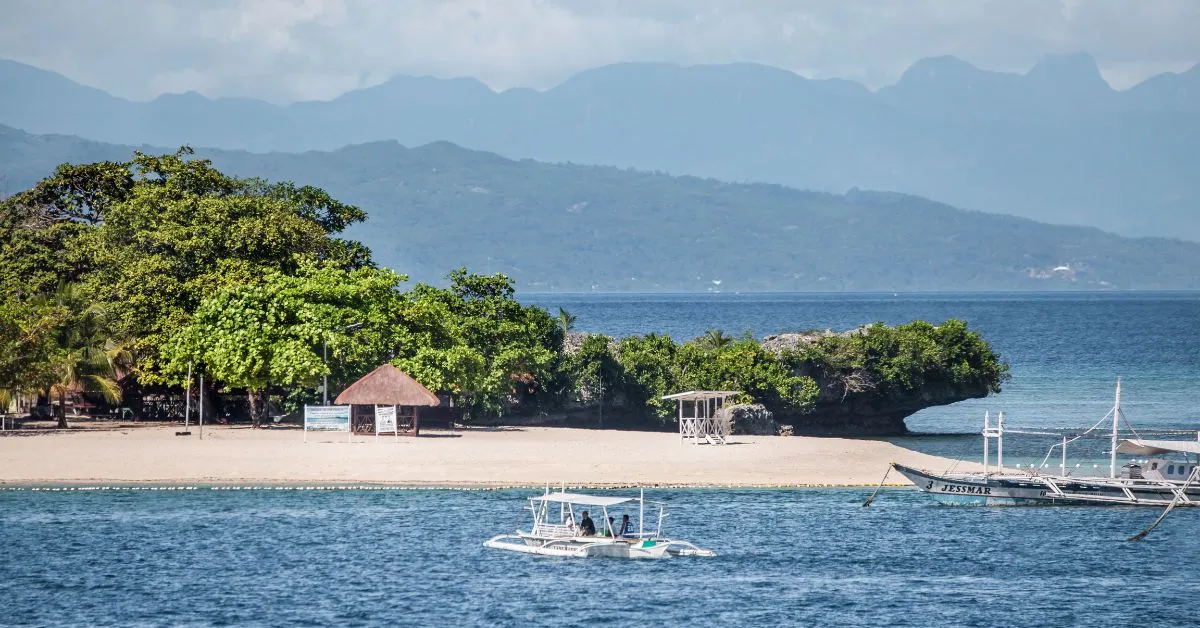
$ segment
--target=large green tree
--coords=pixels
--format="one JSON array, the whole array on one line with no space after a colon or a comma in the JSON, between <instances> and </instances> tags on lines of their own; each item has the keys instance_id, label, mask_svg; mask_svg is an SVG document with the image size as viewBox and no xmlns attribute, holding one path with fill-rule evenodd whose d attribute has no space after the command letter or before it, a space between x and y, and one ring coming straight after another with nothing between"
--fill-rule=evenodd
<instances>
[{"instance_id":1,"label":"large green tree","mask_svg":"<svg viewBox=\"0 0 1200 628\"><path fill-rule=\"evenodd\" d=\"M6 411L12 400L18 395L45 391L54 382L54 373L51 361L55 355L55 331L65 323L69 314L68 309L49 303L20 303L14 300L0 300L0 412Z\"/></svg>"},{"instance_id":2,"label":"large green tree","mask_svg":"<svg viewBox=\"0 0 1200 628\"><path fill-rule=\"evenodd\" d=\"M209 161L190 158L191 150L185 147L173 155L135 154L130 161L61 166L51 177L1 203L0 238L5 247L0 257L0 278L5 298L25 299L62 281L80 282L97 301L111 307L117 334L129 339L143 382L165 381L159 351L166 341L185 325L204 299L226 287L250 284L271 273L295 274L303 264L318 261L349 269L371 265L368 251L359 244L334 237L348 225L366 218L361 210L339 202L317 188L233 177L214 169Z\"/></svg>"},{"instance_id":3,"label":"large green tree","mask_svg":"<svg viewBox=\"0 0 1200 628\"><path fill-rule=\"evenodd\" d=\"M398 286L406 278L391 271L367 267L348 270L329 263L304 265L293 275L275 272L246 284L226 286L203 300L189 321L168 340L162 353L164 372L177 377L194 364L223 385L248 390L252 421L258 426L267 410L266 396L271 386L313 388L321 377L333 372L325 362L325 348L341 375L359 375L398 352L411 350L410 336L396 317L401 308Z\"/></svg>"},{"instance_id":4,"label":"large green tree","mask_svg":"<svg viewBox=\"0 0 1200 628\"><path fill-rule=\"evenodd\" d=\"M396 356L395 364L435 391L453 393L459 404L472 412L500 412L521 400L532 401L545 399L547 384L555 379L554 369L561 346L563 334L560 323L540 308L524 306L517 301L512 280L502 275L476 275L459 268L448 275L449 287L442 288L421 284L406 294L403 316L405 325L412 335L410 349Z\"/></svg>"}]
</instances>

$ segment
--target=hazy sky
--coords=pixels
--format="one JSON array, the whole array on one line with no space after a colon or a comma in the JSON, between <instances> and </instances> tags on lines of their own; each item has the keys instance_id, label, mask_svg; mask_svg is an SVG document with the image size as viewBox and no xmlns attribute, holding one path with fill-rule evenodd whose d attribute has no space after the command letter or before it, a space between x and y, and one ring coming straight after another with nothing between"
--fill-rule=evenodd
<instances>
[{"instance_id":1,"label":"hazy sky","mask_svg":"<svg viewBox=\"0 0 1200 628\"><path fill-rule=\"evenodd\" d=\"M622 61L665 61L683 63L761 62L809 76L854 78L874 88L891 82L920 57L953 54L988 69L1025 72L1043 53L1086 51L1095 55L1107 80L1120 89L1158 72L1184 70L1200 60L1200 0L218 0L3 0L0 4L0 57L33 64L125 97L145 99L163 92L197 91L212 96L250 96L279 102L332 97L353 88L377 83L396 73L478 77L495 89L517 86L547 88L582 69Z\"/></svg>"}]
</instances>

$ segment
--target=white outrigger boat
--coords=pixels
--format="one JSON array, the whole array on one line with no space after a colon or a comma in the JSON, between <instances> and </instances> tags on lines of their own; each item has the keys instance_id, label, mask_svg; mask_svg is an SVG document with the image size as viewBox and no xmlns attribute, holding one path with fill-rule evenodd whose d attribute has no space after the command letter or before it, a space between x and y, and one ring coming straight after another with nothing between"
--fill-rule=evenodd
<instances>
[{"instance_id":1,"label":"white outrigger boat","mask_svg":"<svg viewBox=\"0 0 1200 628\"><path fill-rule=\"evenodd\" d=\"M1050 448L1062 447L1059 474L1043 474L1036 466L1025 470L1005 469L1003 463L1003 414L994 428L985 417L983 434L984 438L983 473L938 473L893 463L891 467L943 503L993 505L1070 505L1093 504L1143 506L1200 506L1200 432L1195 440L1167 440L1119 439L1118 427L1120 416L1120 383L1118 379L1115 405L1108 415L1095 425L1073 439L1065 437ZM1082 437L1103 423L1112 415L1109 476L1072 475L1066 464L1066 448L1069 443ZM1134 461L1117 468L1118 453L1136 456L1151 456L1140 464ZM992 438L997 441L997 469L990 468L988 462L989 442ZM1167 459L1166 455L1181 455L1183 460Z\"/></svg>"},{"instance_id":2,"label":"white outrigger boat","mask_svg":"<svg viewBox=\"0 0 1200 628\"><path fill-rule=\"evenodd\" d=\"M714 551L700 548L687 541L665 538L662 532L667 513L664 503L644 500L644 491L637 497L598 496L561 492L550 492L548 488L543 495L530 497L528 506L533 518L531 531L497 535L484 543L484 547L548 556L574 557L659 558L686 556L714 556ZM615 530L610 521L609 508L636 509L636 523L631 519L626 530ZM587 508L599 509L598 517L594 520L595 534L583 534L583 516ZM647 505L657 509L655 529L647 531L644 526Z\"/></svg>"}]
</instances>

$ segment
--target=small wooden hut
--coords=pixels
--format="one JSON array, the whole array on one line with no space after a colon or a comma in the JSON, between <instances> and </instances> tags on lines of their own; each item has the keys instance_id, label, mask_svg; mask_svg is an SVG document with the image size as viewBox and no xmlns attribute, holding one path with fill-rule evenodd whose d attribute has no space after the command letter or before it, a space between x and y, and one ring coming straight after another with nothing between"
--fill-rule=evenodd
<instances>
[{"instance_id":1,"label":"small wooden hut","mask_svg":"<svg viewBox=\"0 0 1200 628\"><path fill-rule=\"evenodd\" d=\"M724 391L695 390L663 396L662 400L675 401L678 405L678 424L681 442L690 442L698 444L726 444L731 429L729 417L724 410L730 399L740 394L740 391Z\"/></svg>"},{"instance_id":2,"label":"small wooden hut","mask_svg":"<svg viewBox=\"0 0 1200 628\"><path fill-rule=\"evenodd\" d=\"M335 400L336 405L351 405L351 421L353 432L375 434L375 406L396 406L397 428L401 433L414 436L419 435L420 408L439 406L439 398L410 376L391 364L384 364L346 388Z\"/></svg>"}]
</instances>

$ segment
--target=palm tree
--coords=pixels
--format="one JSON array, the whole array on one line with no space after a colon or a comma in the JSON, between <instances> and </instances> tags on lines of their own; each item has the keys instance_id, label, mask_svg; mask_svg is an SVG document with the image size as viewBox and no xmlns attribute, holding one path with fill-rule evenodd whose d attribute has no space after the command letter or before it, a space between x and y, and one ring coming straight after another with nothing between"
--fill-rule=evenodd
<instances>
[{"instance_id":1,"label":"palm tree","mask_svg":"<svg viewBox=\"0 0 1200 628\"><path fill-rule=\"evenodd\" d=\"M735 338L727 335L722 331L718 329L710 329L704 335L697 339L697 344L703 347L716 350L721 349L733 343Z\"/></svg>"},{"instance_id":2,"label":"palm tree","mask_svg":"<svg viewBox=\"0 0 1200 628\"><path fill-rule=\"evenodd\" d=\"M55 349L50 361L52 381L47 391L51 397L57 397L59 402L58 428L68 428L66 417L66 399L68 394L96 393L112 404L120 403L123 392L117 380L122 372L128 372L132 366L132 359L126 344L116 339L111 330L111 312L106 308L95 303L81 309L74 308L81 302L74 286L64 285L54 294L54 301L72 311L70 318L55 334Z\"/></svg>"},{"instance_id":3,"label":"palm tree","mask_svg":"<svg viewBox=\"0 0 1200 628\"><path fill-rule=\"evenodd\" d=\"M573 329L576 322L576 316L560 307L558 315L556 319L564 335L565 335Z\"/></svg>"}]
</instances>

